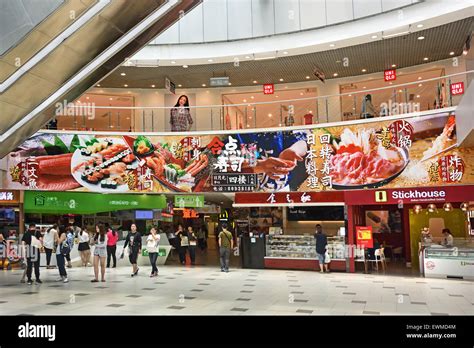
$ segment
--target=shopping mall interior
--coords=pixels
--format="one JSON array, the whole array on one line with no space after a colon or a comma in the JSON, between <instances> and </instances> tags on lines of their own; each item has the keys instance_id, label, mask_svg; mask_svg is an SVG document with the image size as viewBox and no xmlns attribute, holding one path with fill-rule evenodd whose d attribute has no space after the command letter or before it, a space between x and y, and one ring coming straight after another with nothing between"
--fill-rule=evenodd
<instances>
[{"instance_id":1,"label":"shopping mall interior","mask_svg":"<svg viewBox=\"0 0 474 348\"><path fill-rule=\"evenodd\" d=\"M0 1L0 314L5 315L362 315L413 315L474 316L474 59L474 3L469 0L139 0L82 0ZM94 264L108 263L104 273L94 273Z\"/></svg>"}]
</instances>

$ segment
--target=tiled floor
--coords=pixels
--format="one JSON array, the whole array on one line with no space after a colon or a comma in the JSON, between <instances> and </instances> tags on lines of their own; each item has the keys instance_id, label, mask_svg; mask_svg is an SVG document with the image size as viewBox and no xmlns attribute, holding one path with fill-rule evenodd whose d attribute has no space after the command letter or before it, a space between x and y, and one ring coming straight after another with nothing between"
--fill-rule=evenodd
<instances>
[{"instance_id":1,"label":"tiled floor","mask_svg":"<svg viewBox=\"0 0 474 348\"><path fill-rule=\"evenodd\" d=\"M216 314L231 315L392 315L474 315L474 282L455 280L429 279L414 277L336 273L322 274L313 272L295 271L232 269L230 273L221 273L213 267L162 266L159 278L148 278L148 269L142 268L138 277L130 278L130 267L123 267L107 270L107 283L91 283L92 269L75 268L68 270L70 282L66 284L55 282L57 271L41 269L43 285L29 285L19 283L21 271L0 271L0 314L5 315L31 314L36 315L79 315L83 314L138 315L154 314L159 315L212 315Z\"/></svg>"}]
</instances>

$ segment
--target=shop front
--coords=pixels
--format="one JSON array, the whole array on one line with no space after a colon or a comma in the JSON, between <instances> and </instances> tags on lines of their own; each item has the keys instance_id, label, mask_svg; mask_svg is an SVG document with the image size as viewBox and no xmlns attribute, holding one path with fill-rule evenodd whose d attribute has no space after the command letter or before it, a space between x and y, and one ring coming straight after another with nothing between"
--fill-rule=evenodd
<instances>
[{"instance_id":1,"label":"shop front","mask_svg":"<svg viewBox=\"0 0 474 348\"><path fill-rule=\"evenodd\" d=\"M0 233L2 233L5 239L17 237L20 233L23 233L23 192L18 190L0 190Z\"/></svg>"},{"instance_id":2,"label":"shop front","mask_svg":"<svg viewBox=\"0 0 474 348\"><path fill-rule=\"evenodd\" d=\"M472 231L470 218L473 209L469 202L474 196L474 185L459 185L455 186L388 189L380 190L364 190L346 191L345 200L348 207L348 235L349 243L358 243L356 231L361 228L371 231L371 244L383 248L387 266L386 271L389 273L398 271L402 268L409 269L428 277L453 277L470 278L474 277L474 235ZM366 261L363 255L353 255L350 259L350 269L353 273L358 268L358 261ZM449 230L452 236L452 244L446 242L447 235L442 233L445 228Z\"/></svg>"}]
</instances>

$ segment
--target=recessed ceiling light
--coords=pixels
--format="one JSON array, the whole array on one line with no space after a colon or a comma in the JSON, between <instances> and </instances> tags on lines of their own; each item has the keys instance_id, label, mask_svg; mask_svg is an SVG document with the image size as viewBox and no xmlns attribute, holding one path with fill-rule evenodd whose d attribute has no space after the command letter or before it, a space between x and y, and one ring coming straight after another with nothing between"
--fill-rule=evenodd
<instances>
[{"instance_id":1,"label":"recessed ceiling light","mask_svg":"<svg viewBox=\"0 0 474 348\"><path fill-rule=\"evenodd\" d=\"M366 69L362 69L362 72L366 72L367 70Z\"/></svg>"},{"instance_id":2,"label":"recessed ceiling light","mask_svg":"<svg viewBox=\"0 0 474 348\"><path fill-rule=\"evenodd\" d=\"M422 28L423 26L423 24L419 24L418 23L417 28Z\"/></svg>"},{"instance_id":3,"label":"recessed ceiling light","mask_svg":"<svg viewBox=\"0 0 474 348\"><path fill-rule=\"evenodd\" d=\"M310 79L310 76L306 76L306 79Z\"/></svg>"},{"instance_id":4,"label":"recessed ceiling light","mask_svg":"<svg viewBox=\"0 0 474 348\"><path fill-rule=\"evenodd\" d=\"M402 93L402 90L400 88L399 93Z\"/></svg>"},{"instance_id":5,"label":"recessed ceiling light","mask_svg":"<svg viewBox=\"0 0 474 348\"><path fill-rule=\"evenodd\" d=\"M394 68L396 67L396 64L392 64L391 67Z\"/></svg>"},{"instance_id":6,"label":"recessed ceiling light","mask_svg":"<svg viewBox=\"0 0 474 348\"><path fill-rule=\"evenodd\" d=\"M394 82L389 82L390 85L394 84L392 83Z\"/></svg>"},{"instance_id":7,"label":"recessed ceiling light","mask_svg":"<svg viewBox=\"0 0 474 348\"><path fill-rule=\"evenodd\" d=\"M250 59L252 57L248 56L245 56L246 59Z\"/></svg>"},{"instance_id":8,"label":"recessed ceiling light","mask_svg":"<svg viewBox=\"0 0 474 348\"><path fill-rule=\"evenodd\" d=\"M429 59L430 58L426 57L422 59L425 61L428 61Z\"/></svg>"},{"instance_id":9,"label":"recessed ceiling light","mask_svg":"<svg viewBox=\"0 0 474 348\"><path fill-rule=\"evenodd\" d=\"M424 36L420 36L416 39L420 40L424 40L426 38Z\"/></svg>"},{"instance_id":10,"label":"recessed ceiling light","mask_svg":"<svg viewBox=\"0 0 474 348\"><path fill-rule=\"evenodd\" d=\"M351 97L353 95L349 94L348 97Z\"/></svg>"},{"instance_id":11,"label":"recessed ceiling light","mask_svg":"<svg viewBox=\"0 0 474 348\"><path fill-rule=\"evenodd\" d=\"M178 84L178 87L182 87L182 85L180 84Z\"/></svg>"},{"instance_id":12,"label":"recessed ceiling light","mask_svg":"<svg viewBox=\"0 0 474 348\"><path fill-rule=\"evenodd\" d=\"M288 54L288 51L284 51L283 54L286 54L284 55Z\"/></svg>"},{"instance_id":13,"label":"recessed ceiling light","mask_svg":"<svg viewBox=\"0 0 474 348\"><path fill-rule=\"evenodd\" d=\"M451 53L450 51L450 55L454 55L456 53L452 51Z\"/></svg>"},{"instance_id":14,"label":"recessed ceiling light","mask_svg":"<svg viewBox=\"0 0 474 348\"><path fill-rule=\"evenodd\" d=\"M245 99L243 99L243 102L246 103L248 101Z\"/></svg>"},{"instance_id":15,"label":"recessed ceiling light","mask_svg":"<svg viewBox=\"0 0 474 348\"><path fill-rule=\"evenodd\" d=\"M329 47L335 47L335 44L330 44Z\"/></svg>"},{"instance_id":16,"label":"recessed ceiling light","mask_svg":"<svg viewBox=\"0 0 474 348\"><path fill-rule=\"evenodd\" d=\"M206 87L206 84L202 84L202 87Z\"/></svg>"},{"instance_id":17,"label":"recessed ceiling light","mask_svg":"<svg viewBox=\"0 0 474 348\"><path fill-rule=\"evenodd\" d=\"M305 93L301 92L300 95L303 96L304 94Z\"/></svg>"},{"instance_id":18,"label":"recessed ceiling light","mask_svg":"<svg viewBox=\"0 0 474 348\"><path fill-rule=\"evenodd\" d=\"M417 86L419 87L422 87L423 85L421 83Z\"/></svg>"},{"instance_id":19,"label":"recessed ceiling light","mask_svg":"<svg viewBox=\"0 0 474 348\"><path fill-rule=\"evenodd\" d=\"M421 80L423 78L420 76L419 75L418 80Z\"/></svg>"},{"instance_id":20,"label":"recessed ceiling light","mask_svg":"<svg viewBox=\"0 0 474 348\"><path fill-rule=\"evenodd\" d=\"M372 35L371 38L373 39L375 39L379 36L375 35Z\"/></svg>"},{"instance_id":21,"label":"recessed ceiling light","mask_svg":"<svg viewBox=\"0 0 474 348\"><path fill-rule=\"evenodd\" d=\"M155 87L154 83L153 85L151 85L152 88L156 88Z\"/></svg>"},{"instance_id":22,"label":"recessed ceiling light","mask_svg":"<svg viewBox=\"0 0 474 348\"><path fill-rule=\"evenodd\" d=\"M110 101L114 100L112 99L114 98L109 98Z\"/></svg>"},{"instance_id":23,"label":"recessed ceiling light","mask_svg":"<svg viewBox=\"0 0 474 348\"><path fill-rule=\"evenodd\" d=\"M101 87L101 85L99 84L95 85L98 87Z\"/></svg>"},{"instance_id":24,"label":"recessed ceiling light","mask_svg":"<svg viewBox=\"0 0 474 348\"><path fill-rule=\"evenodd\" d=\"M416 98L420 98L420 95L416 95Z\"/></svg>"},{"instance_id":25,"label":"recessed ceiling light","mask_svg":"<svg viewBox=\"0 0 474 348\"><path fill-rule=\"evenodd\" d=\"M257 82L258 81L254 80L253 83L256 84Z\"/></svg>"},{"instance_id":26,"label":"recessed ceiling light","mask_svg":"<svg viewBox=\"0 0 474 348\"><path fill-rule=\"evenodd\" d=\"M338 76L338 73L334 73L333 76L336 77Z\"/></svg>"},{"instance_id":27,"label":"recessed ceiling light","mask_svg":"<svg viewBox=\"0 0 474 348\"><path fill-rule=\"evenodd\" d=\"M270 113L269 112L268 117L272 117L272 114Z\"/></svg>"},{"instance_id":28,"label":"recessed ceiling light","mask_svg":"<svg viewBox=\"0 0 474 348\"><path fill-rule=\"evenodd\" d=\"M285 80L282 78L280 78L279 81L282 82Z\"/></svg>"},{"instance_id":29,"label":"recessed ceiling light","mask_svg":"<svg viewBox=\"0 0 474 348\"><path fill-rule=\"evenodd\" d=\"M366 86L363 86L363 89L366 89Z\"/></svg>"},{"instance_id":30,"label":"recessed ceiling light","mask_svg":"<svg viewBox=\"0 0 474 348\"><path fill-rule=\"evenodd\" d=\"M181 67L185 68L188 68L188 65L184 65Z\"/></svg>"},{"instance_id":31,"label":"recessed ceiling light","mask_svg":"<svg viewBox=\"0 0 474 348\"><path fill-rule=\"evenodd\" d=\"M128 87L128 84L124 84L124 87Z\"/></svg>"},{"instance_id":32,"label":"recessed ceiling light","mask_svg":"<svg viewBox=\"0 0 474 348\"><path fill-rule=\"evenodd\" d=\"M123 76L126 76L126 73L123 72L119 75Z\"/></svg>"},{"instance_id":33,"label":"recessed ceiling light","mask_svg":"<svg viewBox=\"0 0 474 348\"><path fill-rule=\"evenodd\" d=\"M274 96L277 98L279 98L279 96L277 95Z\"/></svg>"},{"instance_id":34,"label":"recessed ceiling light","mask_svg":"<svg viewBox=\"0 0 474 348\"><path fill-rule=\"evenodd\" d=\"M91 98L87 97L85 98L88 100Z\"/></svg>"},{"instance_id":35,"label":"recessed ceiling light","mask_svg":"<svg viewBox=\"0 0 474 348\"><path fill-rule=\"evenodd\" d=\"M254 96L251 96L251 99L254 99Z\"/></svg>"},{"instance_id":36,"label":"recessed ceiling light","mask_svg":"<svg viewBox=\"0 0 474 348\"><path fill-rule=\"evenodd\" d=\"M171 61L171 64L176 64L176 61Z\"/></svg>"},{"instance_id":37,"label":"recessed ceiling light","mask_svg":"<svg viewBox=\"0 0 474 348\"><path fill-rule=\"evenodd\" d=\"M231 86L232 84L233 83L229 82L228 85Z\"/></svg>"}]
</instances>

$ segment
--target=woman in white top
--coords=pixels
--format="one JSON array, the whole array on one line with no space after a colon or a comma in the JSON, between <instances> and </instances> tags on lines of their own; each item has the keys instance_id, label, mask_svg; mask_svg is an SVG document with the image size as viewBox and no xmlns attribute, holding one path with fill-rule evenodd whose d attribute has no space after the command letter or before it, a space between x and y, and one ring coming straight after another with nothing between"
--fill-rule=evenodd
<instances>
[{"instance_id":1,"label":"woman in white top","mask_svg":"<svg viewBox=\"0 0 474 348\"><path fill-rule=\"evenodd\" d=\"M99 262L101 269L101 281L105 283L105 271L107 251L106 248L107 244L107 240L106 231L104 225L100 224L96 226L96 233L93 241L95 245L94 254L94 272L95 278L90 282L98 282L99 268Z\"/></svg>"},{"instance_id":2,"label":"woman in white top","mask_svg":"<svg viewBox=\"0 0 474 348\"><path fill-rule=\"evenodd\" d=\"M55 268L54 266L50 266L52 253L53 251L57 233L58 228L57 224L54 224L53 226L46 231L43 237L43 245L46 256L47 269Z\"/></svg>"},{"instance_id":3,"label":"woman in white top","mask_svg":"<svg viewBox=\"0 0 474 348\"><path fill-rule=\"evenodd\" d=\"M150 235L147 238L147 245L146 245L149 256L150 262L152 267L152 271L150 277L154 277L158 276L158 269L156 265L157 260L158 256L158 245L160 240L160 236L157 232L157 229L153 226L150 231Z\"/></svg>"},{"instance_id":4,"label":"woman in white top","mask_svg":"<svg viewBox=\"0 0 474 348\"><path fill-rule=\"evenodd\" d=\"M90 259L91 253L89 244L90 238L86 228L85 228L79 232L79 238L78 251L79 251L82 263L82 266L86 267L91 264Z\"/></svg>"}]
</instances>

